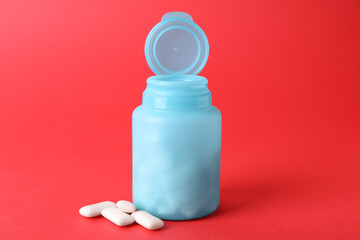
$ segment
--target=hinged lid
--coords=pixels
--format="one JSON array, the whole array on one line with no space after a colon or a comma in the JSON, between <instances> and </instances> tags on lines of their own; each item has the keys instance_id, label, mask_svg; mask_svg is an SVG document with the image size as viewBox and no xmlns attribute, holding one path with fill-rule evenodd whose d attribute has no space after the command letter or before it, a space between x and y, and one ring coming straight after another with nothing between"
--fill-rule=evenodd
<instances>
[{"instance_id":1,"label":"hinged lid","mask_svg":"<svg viewBox=\"0 0 360 240\"><path fill-rule=\"evenodd\" d=\"M198 74L206 64L209 52L209 46L207 38L204 32L198 25L193 22L192 18L189 14L182 12L169 12L164 15L159 23L151 30L146 40L145 47L145 54L147 62L152 71L157 75L166 74Z\"/></svg>"}]
</instances>

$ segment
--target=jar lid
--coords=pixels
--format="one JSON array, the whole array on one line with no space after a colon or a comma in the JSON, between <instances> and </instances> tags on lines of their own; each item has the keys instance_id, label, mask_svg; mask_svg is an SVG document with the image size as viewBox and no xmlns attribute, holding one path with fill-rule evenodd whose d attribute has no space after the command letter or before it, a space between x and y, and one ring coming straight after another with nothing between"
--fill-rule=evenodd
<instances>
[{"instance_id":1,"label":"jar lid","mask_svg":"<svg viewBox=\"0 0 360 240\"><path fill-rule=\"evenodd\" d=\"M198 25L193 22L192 18L189 14L182 12L171 12L164 14L161 20L150 32L146 40L145 47L145 56L148 64L152 71L157 75L168 74L198 74L204 67L207 61L209 53L209 46L207 38L204 32Z\"/></svg>"}]
</instances>

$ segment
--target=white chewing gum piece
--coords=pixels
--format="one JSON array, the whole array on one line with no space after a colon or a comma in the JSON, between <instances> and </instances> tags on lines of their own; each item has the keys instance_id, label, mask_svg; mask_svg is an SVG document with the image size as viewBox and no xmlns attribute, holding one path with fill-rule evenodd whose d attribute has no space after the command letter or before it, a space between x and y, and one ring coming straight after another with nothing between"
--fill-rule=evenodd
<instances>
[{"instance_id":1,"label":"white chewing gum piece","mask_svg":"<svg viewBox=\"0 0 360 240\"><path fill-rule=\"evenodd\" d=\"M116 207L116 204L113 202L109 201L105 201L103 202L102 202L86 206L80 208L79 212L82 216L87 217L93 217L100 216L103 209L110 207Z\"/></svg>"},{"instance_id":2,"label":"white chewing gum piece","mask_svg":"<svg viewBox=\"0 0 360 240\"><path fill-rule=\"evenodd\" d=\"M164 226L164 222L160 219L152 215L147 212L143 211L136 211L131 214L134 218L137 223L150 230L155 230L163 227Z\"/></svg>"},{"instance_id":3,"label":"white chewing gum piece","mask_svg":"<svg viewBox=\"0 0 360 240\"><path fill-rule=\"evenodd\" d=\"M127 213L131 213L135 211L136 209L134 204L128 201L122 200L121 200L117 202L117 205L118 209L122 211Z\"/></svg>"},{"instance_id":4,"label":"white chewing gum piece","mask_svg":"<svg viewBox=\"0 0 360 240\"><path fill-rule=\"evenodd\" d=\"M106 208L101 211L102 216L104 217L115 224L119 226L126 226L131 224L134 223L135 219L130 215L120 210L116 207L108 207L110 208Z\"/></svg>"}]
</instances>

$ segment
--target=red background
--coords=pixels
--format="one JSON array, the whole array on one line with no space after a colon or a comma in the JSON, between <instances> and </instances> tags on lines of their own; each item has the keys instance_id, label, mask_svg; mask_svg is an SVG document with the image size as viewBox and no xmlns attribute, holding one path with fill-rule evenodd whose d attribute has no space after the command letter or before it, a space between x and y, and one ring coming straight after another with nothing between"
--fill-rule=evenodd
<instances>
[{"instance_id":1,"label":"red background","mask_svg":"<svg viewBox=\"0 0 360 240\"><path fill-rule=\"evenodd\" d=\"M0 239L119 239L123 238L194 239L360 239L360 90L360 1L289 1L285 0L263 1L196 1L192 0L112 1L56 1L36 0L32 1L2 0L0 6ZM102 218L88 219L78 215L81 206L105 200L131 199L131 115L134 108L140 104L146 78L153 74L148 67L143 53L146 36L164 13L175 10L188 12L207 34L210 45L209 61L201 74L208 78L214 104L223 112L223 125L221 188L221 206L214 214L199 220L176 222L167 221L163 230L150 232L138 225L120 228Z\"/></svg>"}]
</instances>

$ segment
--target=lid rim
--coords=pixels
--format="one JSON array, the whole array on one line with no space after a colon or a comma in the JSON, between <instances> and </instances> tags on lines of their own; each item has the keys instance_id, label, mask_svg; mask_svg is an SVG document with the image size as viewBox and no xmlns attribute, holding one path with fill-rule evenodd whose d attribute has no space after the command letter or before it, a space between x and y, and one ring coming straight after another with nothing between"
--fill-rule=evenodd
<instances>
[{"instance_id":1,"label":"lid rim","mask_svg":"<svg viewBox=\"0 0 360 240\"><path fill-rule=\"evenodd\" d=\"M146 60L151 70L157 75L166 75L171 74L175 75L188 74L195 75L199 74L206 64L208 58L209 52L209 47L208 40L204 32L197 24L190 20L185 18L177 17L171 17L163 20L155 25L151 30L148 35L146 39L144 52ZM171 70L167 68L159 61L157 57L155 48L159 38L167 31L175 28L183 29L187 31L192 34L196 41L197 45L197 54L195 59L189 64L185 64L187 65L186 69L178 70Z\"/></svg>"}]
</instances>

